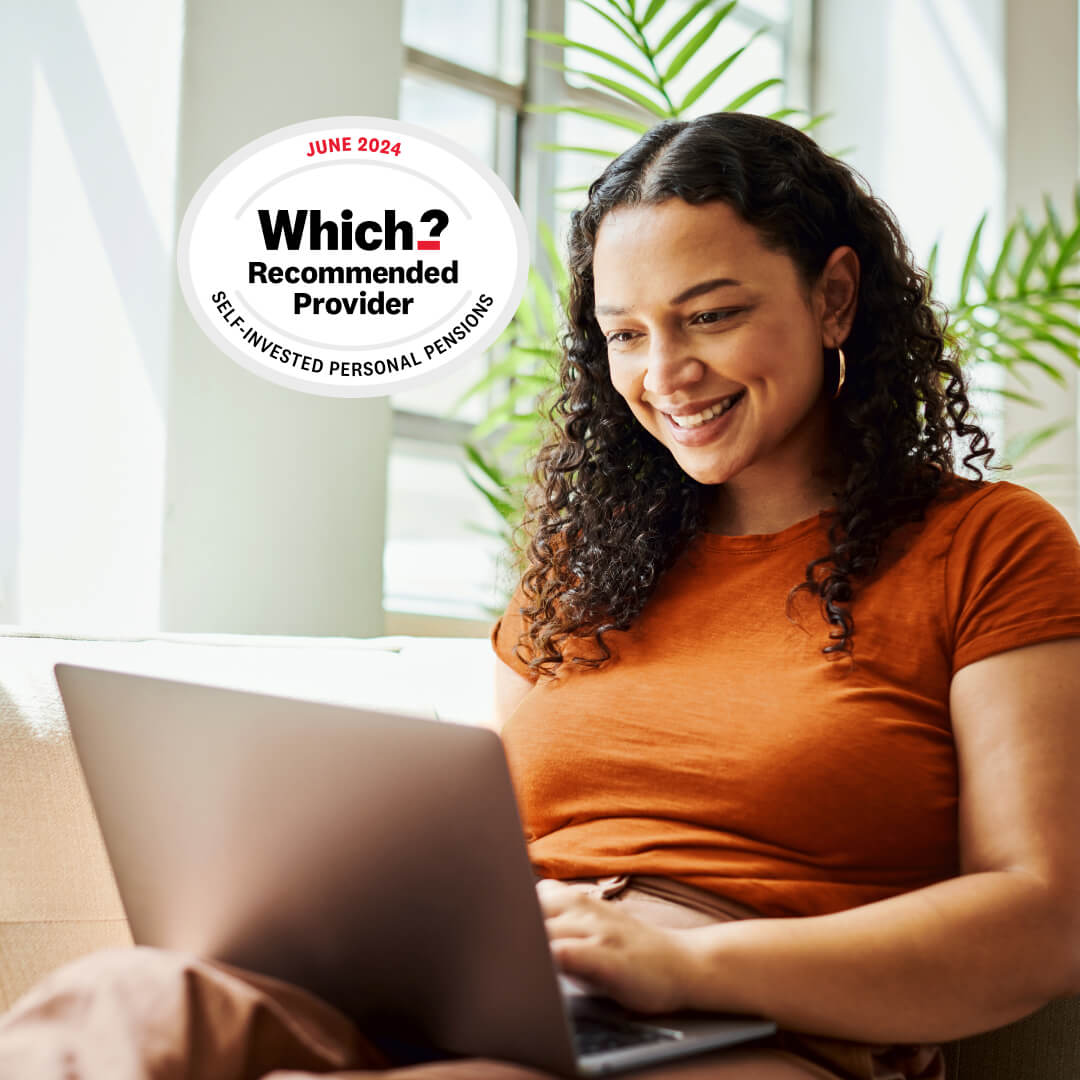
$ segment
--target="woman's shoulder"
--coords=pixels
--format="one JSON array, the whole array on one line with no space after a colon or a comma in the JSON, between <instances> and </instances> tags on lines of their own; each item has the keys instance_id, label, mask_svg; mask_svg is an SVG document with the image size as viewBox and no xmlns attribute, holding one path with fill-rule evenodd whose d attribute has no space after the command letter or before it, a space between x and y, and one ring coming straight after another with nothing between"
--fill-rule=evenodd
<instances>
[{"instance_id":1,"label":"woman's shoulder","mask_svg":"<svg viewBox=\"0 0 1080 1080\"><path fill-rule=\"evenodd\" d=\"M943 478L938 490L916 515L897 527L888 542L889 555L882 562L889 567L896 560L900 572L930 572L932 567L944 565L947 574L966 576L973 569L993 570L1007 553L1011 556L1020 547L1037 547L1048 542L1058 552L1080 547L1070 524L1059 510L1043 496L1029 488L1008 480L975 479L949 472Z\"/></svg>"},{"instance_id":2,"label":"woman's shoulder","mask_svg":"<svg viewBox=\"0 0 1080 1080\"><path fill-rule=\"evenodd\" d=\"M953 670L993 653L1057 637L1080 635L1080 542L1066 516L1044 496L1015 482L999 480L982 484L957 500L944 561L945 602L953 648Z\"/></svg>"},{"instance_id":3,"label":"woman's shoulder","mask_svg":"<svg viewBox=\"0 0 1080 1080\"><path fill-rule=\"evenodd\" d=\"M1036 527L1041 524L1059 527L1063 524L1070 528L1063 514L1046 498L1032 489L1008 480L973 479L952 473L947 473L938 492L927 508L927 518L933 518L946 529L973 532L992 522L995 527Z\"/></svg>"}]
</instances>

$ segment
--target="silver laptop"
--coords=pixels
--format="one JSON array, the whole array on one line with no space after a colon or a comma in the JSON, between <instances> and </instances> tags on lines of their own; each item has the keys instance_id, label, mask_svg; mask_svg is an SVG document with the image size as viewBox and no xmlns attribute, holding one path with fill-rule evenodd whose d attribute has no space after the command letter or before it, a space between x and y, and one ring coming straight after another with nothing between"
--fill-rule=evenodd
<instances>
[{"instance_id":1,"label":"silver laptop","mask_svg":"<svg viewBox=\"0 0 1080 1080\"><path fill-rule=\"evenodd\" d=\"M485 728L59 663L53 668L135 942L191 952L298 984L339 1008L374 1036L425 1043L448 1054L503 1059L568 1076L593 1076L634 1068L768 1036L777 1026L764 1018L700 1013L636 1015L555 970L501 739Z\"/></svg>"}]
</instances>

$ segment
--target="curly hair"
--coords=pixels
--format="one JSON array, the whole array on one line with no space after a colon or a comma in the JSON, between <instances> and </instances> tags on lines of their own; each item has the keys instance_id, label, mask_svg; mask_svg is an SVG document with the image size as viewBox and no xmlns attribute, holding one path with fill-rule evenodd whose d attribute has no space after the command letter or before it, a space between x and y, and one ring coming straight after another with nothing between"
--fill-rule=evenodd
<instances>
[{"instance_id":1,"label":"curly hair","mask_svg":"<svg viewBox=\"0 0 1080 1080\"><path fill-rule=\"evenodd\" d=\"M922 520L931 500L985 479L971 460L994 456L984 430L967 420L971 409L960 361L946 352L948 313L930 298L931 279L916 267L890 209L871 194L864 177L820 149L809 136L779 121L744 113L718 112L691 120L660 122L609 164L589 188L587 205L572 214L568 245L570 284L556 401L544 413L551 424L529 470L524 513L511 544L523 570L519 586L532 605L519 608L526 626L516 645L517 655L539 674L553 675L564 659L561 645L571 636L593 635L603 658L573 657L574 662L594 668L611 658L603 633L630 627L663 576L703 527L713 485L701 484L684 473L671 454L641 426L610 379L606 344L594 314L593 258L596 235L605 214L620 206L653 205L677 198L693 205L722 200L754 228L763 246L792 258L804 288L810 289L836 247L848 245L856 251L861 269L855 320L845 344L846 377L841 398L830 402L830 437L846 472L829 535L830 552L812 561L787 596L787 618L798 590L817 594L825 623L836 627L822 651L828 661L851 652L853 583L874 573L888 535L904 522ZM952 473L952 431L962 438L974 437L963 462L977 480L961 479ZM837 385L838 352L825 348L826 386Z\"/></svg>"}]
</instances>

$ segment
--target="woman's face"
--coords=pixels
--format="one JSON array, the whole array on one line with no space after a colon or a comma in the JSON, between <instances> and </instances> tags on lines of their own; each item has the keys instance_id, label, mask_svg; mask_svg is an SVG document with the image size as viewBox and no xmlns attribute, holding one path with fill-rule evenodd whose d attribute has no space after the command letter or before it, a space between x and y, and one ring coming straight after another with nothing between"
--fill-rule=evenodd
<instances>
[{"instance_id":1,"label":"woman's face","mask_svg":"<svg viewBox=\"0 0 1080 1080\"><path fill-rule=\"evenodd\" d=\"M809 472L824 456L827 444L828 398L836 387L823 387L823 347L842 344L847 327L835 327L827 300L843 297L828 282L835 267L855 263L855 282L848 285L849 315L854 313L858 260L851 248L837 249L814 289L807 295L791 258L764 248L755 230L724 202L693 205L674 198L657 205L616 208L605 216L596 235L593 264L596 320L606 339L612 384L642 425L670 451L685 472L702 484L721 484L750 469L765 483L793 478L776 473ZM742 395L729 412L706 420L696 415L735 394Z\"/></svg>"}]
</instances>

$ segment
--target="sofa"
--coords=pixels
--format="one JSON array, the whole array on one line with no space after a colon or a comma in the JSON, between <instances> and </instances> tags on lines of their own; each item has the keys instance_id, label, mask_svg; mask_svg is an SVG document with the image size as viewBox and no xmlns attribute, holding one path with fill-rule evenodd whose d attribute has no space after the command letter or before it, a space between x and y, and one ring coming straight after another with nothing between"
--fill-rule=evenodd
<instances>
[{"instance_id":1,"label":"sofa","mask_svg":"<svg viewBox=\"0 0 1080 1080\"><path fill-rule=\"evenodd\" d=\"M139 636L97 636L40 632L0 625L0 1012L49 970L92 950L131 943L130 934L74 751L52 667L61 661L329 702L419 714L443 721L492 725L494 653L484 638L433 638L394 636L367 639L156 633ZM998 1030L947 1045L949 1080L1080 1080L1080 998L1057 999L1031 1016Z\"/></svg>"}]
</instances>

